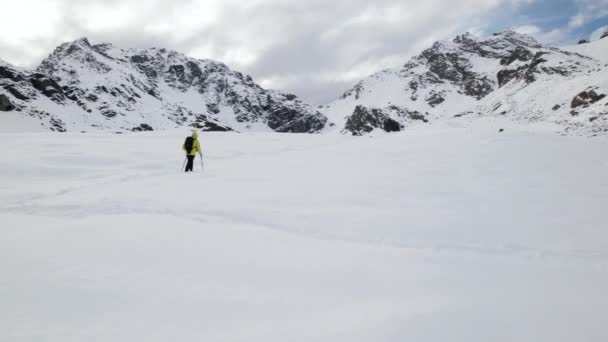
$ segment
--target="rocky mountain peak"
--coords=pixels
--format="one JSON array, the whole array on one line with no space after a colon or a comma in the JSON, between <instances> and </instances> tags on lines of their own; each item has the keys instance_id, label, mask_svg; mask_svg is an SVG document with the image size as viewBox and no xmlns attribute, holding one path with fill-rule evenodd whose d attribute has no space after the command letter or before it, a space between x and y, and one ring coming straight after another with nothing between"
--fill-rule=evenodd
<instances>
[{"instance_id":1,"label":"rocky mountain peak","mask_svg":"<svg viewBox=\"0 0 608 342\"><path fill-rule=\"evenodd\" d=\"M59 46L43 61L37 69L37 72L44 73L53 76L61 69L69 68L73 71L75 66L81 66L91 70L97 70L103 73L108 73L111 69L104 61L104 59L113 59L107 55L103 49L108 45L102 45L92 46L86 37L71 42L64 43Z\"/></svg>"},{"instance_id":2,"label":"rocky mountain peak","mask_svg":"<svg viewBox=\"0 0 608 342\"><path fill-rule=\"evenodd\" d=\"M453 42L459 44L464 44L474 42L476 42L480 39L474 35L468 32L465 33L461 35L459 35L454 38Z\"/></svg>"},{"instance_id":3,"label":"rocky mountain peak","mask_svg":"<svg viewBox=\"0 0 608 342\"><path fill-rule=\"evenodd\" d=\"M601 44L559 49L543 46L531 36L510 30L481 38L469 33L462 34L449 41L439 41L406 63L402 68L379 72L359 82L339 99L323 108L328 117L346 131L356 134L364 134L377 129L387 130L382 124L390 118L404 127L421 122L450 118L472 117L478 115L508 115L536 120L542 116L573 127L587 127L576 118L588 116L582 112L594 113L592 117L587 117L591 125L600 127L600 116L608 121L606 97L602 97L608 89L602 86L607 66L597 58L586 56L590 51L601 52ZM573 97L590 86L595 87L592 93L578 95L581 100L591 99L575 109L568 106ZM575 92L560 95L553 87L566 82ZM414 113L413 117L406 113Z\"/></svg>"},{"instance_id":4,"label":"rocky mountain peak","mask_svg":"<svg viewBox=\"0 0 608 342\"><path fill-rule=\"evenodd\" d=\"M539 43L534 37L511 30L501 32L493 34L492 38L489 39L489 41L498 40L507 42L514 46L522 46L530 48L542 48L542 44Z\"/></svg>"},{"instance_id":5,"label":"rocky mountain peak","mask_svg":"<svg viewBox=\"0 0 608 342\"><path fill-rule=\"evenodd\" d=\"M264 89L255 83L251 77L232 70L221 62L191 58L179 52L162 48L136 49L122 49L106 43L92 45L86 37L64 44L56 48L27 79L19 88L15 83L26 77L7 70L5 78L13 83L4 85L6 89L13 89L14 96L24 102L19 104L33 116L41 116L54 119L56 130L89 128L87 127L136 130L142 127L156 129L189 126L205 130L272 130L281 132L314 133L324 128L327 118L294 95Z\"/></svg>"},{"instance_id":6,"label":"rocky mountain peak","mask_svg":"<svg viewBox=\"0 0 608 342\"><path fill-rule=\"evenodd\" d=\"M604 32L600 38L601 39L607 38L608 36L608 30L605 32Z\"/></svg>"}]
</instances>

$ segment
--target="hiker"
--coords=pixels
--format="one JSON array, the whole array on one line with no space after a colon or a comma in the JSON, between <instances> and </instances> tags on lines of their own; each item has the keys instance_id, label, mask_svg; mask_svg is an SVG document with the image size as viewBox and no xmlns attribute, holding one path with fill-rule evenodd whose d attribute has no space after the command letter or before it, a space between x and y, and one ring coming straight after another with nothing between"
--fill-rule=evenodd
<instances>
[{"instance_id":1,"label":"hiker","mask_svg":"<svg viewBox=\"0 0 608 342\"><path fill-rule=\"evenodd\" d=\"M185 172L192 172L194 165L194 160L197 153L202 157L202 150L199 143L198 138L198 133L195 131L193 131L192 136L186 138L185 142L182 149L186 152L187 164L185 168Z\"/></svg>"}]
</instances>

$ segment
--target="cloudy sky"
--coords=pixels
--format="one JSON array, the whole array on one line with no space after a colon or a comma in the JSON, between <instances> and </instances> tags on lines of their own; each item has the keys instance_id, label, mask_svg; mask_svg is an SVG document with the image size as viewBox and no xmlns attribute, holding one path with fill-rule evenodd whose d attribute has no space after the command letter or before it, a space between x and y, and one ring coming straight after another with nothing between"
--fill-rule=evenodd
<instances>
[{"instance_id":1,"label":"cloudy sky","mask_svg":"<svg viewBox=\"0 0 608 342\"><path fill-rule=\"evenodd\" d=\"M19 0L2 3L3 18L0 22L0 58L18 66L34 67L60 43L86 36L93 43L110 42L119 47L165 47L180 51L194 57L220 60L234 69L252 75L256 81L264 86L297 94L314 104L322 104L334 99L360 79L378 70L402 65L412 56L439 39L448 39L467 30L481 36L511 28L534 35L543 42L554 45L569 44L583 38L597 37L608 28L608 0L376 0L371 2L366 0L82 0Z\"/></svg>"}]
</instances>

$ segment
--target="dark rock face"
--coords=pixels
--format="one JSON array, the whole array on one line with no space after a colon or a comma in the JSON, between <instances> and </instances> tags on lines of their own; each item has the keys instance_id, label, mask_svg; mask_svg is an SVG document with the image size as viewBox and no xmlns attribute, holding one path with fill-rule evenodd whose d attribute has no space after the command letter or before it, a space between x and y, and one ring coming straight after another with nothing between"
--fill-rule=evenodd
<instances>
[{"instance_id":1,"label":"dark rock face","mask_svg":"<svg viewBox=\"0 0 608 342\"><path fill-rule=\"evenodd\" d=\"M38 90L44 95L59 102L64 100L65 96L61 87L56 81L42 74L36 73L30 77L30 81L33 87Z\"/></svg>"},{"instance_id":2,"label":"dark rock face","mask_svg":"<svg viewBox=\"0 0 608 342\"><path fill-rule=\"evenodd\" d=\"M581 107L585 108L601 100L607 96L604 94L600 94L596 93L595 89L589 88L575 96L571 103L571 108L576 108Z\"/></svg>"},{"instance_id":3,"label":"dark rock face","mask_svg":"<svg viewBox=\"0 0 608 342\"><path fill-rule=\"evenodd\" d=\"M384 123L383 129L387 132L397 132L401 131L401 125L397 121L390 118L387 118Z\"/></svg>"},{"instance_id":4,"label":"dark rock face","mask_svg":"<svg viewBox=\"0 0 608 342\"><path fill-rule=\"evenodd\" d=\"M401 72L403 76L412 75L412 70L422 65L428 67L429 72L418 76L414 75L414 80L409 82L409 88L416 93L421 87L429 87L434 84L449 83L459 88L462 93L475 99L480 100L495 90L497 85L490 75L481 74L474 71L474 66L470 58L471 54L484 58L499 59L502 66L510 66L516 61L533 64L539 62L541 56L536 56L531 50L542 47L537 42L530 38L513 32L505 32L497 35L487 40L480 40L469 34L458 36L453 41L456 45L441 43L434 44L432 48L425 50L422 54L406 64ZM499 77L503 85L507 83L515 73L510 70L506 70ZM433 101L432 107L442 104Z\"/></svg>"},{"instance_id":5,"label":"dark rock face","mask_svg":"<svg viewBox=\"0 0 608 342\"><path fill-rule=\"evenodd\" d=\"M502 58L501 57L500 64L506 66L510 65L514 62L516 61L527 62L531 60L534 56L534 53L524 47L518 46L514 51L507 56L506 56Z\"/></svg>"},{"instance_id":6,"label":"dark rock face","mask_svg":"<svg viewBox=\"0 0 608 342\"><path fill-rule=\"evenodd\" d=\"M345 125L345 130L350 132L357 137L371 132L377 128L384 128L384 124L388 117L381 110L372 108L371 110L363 106L357 106L352 115L348 119Z\"/></svg>"},{"instance_id":7,"label":"dark rock face","mask_svg":"<svg viewBox=\"0 0 608 342\"><path fill-rule=\"evenodd\" d=\"M5 85L4 88L5 89L12 95L16 98L20 100L25 101L29 100L29 97L25 95L21 92L13 85Z\"/></svg>"},{"instance_id":8,"label":"dark rock face","mask_svg":"<svg viewBox=\"0 0 608 342\"><path fill-rule=\"evenodd\" d=\"M441 92L432 91L426 99L425 99L428 104L433 108L445 102L444 94L440 93Z\"/></svg>"},{"instance_id":9,"label":"dark rock face","mask_svg":"<svg viewBox=\"0 0 608 342\"><path fill-rule=\"evenodd\" d=\"M497 78L499 82L499 87L502 87L514 79L520 74L521 70L518 69L514 70L504 69L500 71L499 71L497 75Z\"/></svg>"},{"instance_id":10,"label":"dark rock face","mask_svg":"<svg viewBox=\"0 0 608 342\"><path fill-rule=\"evenodd\" d=\"M608 36L608 31L607 31L605 32L604 32L600 38L601 39L607 38Z\"/></svg>"},{"instance_id":11,"label":"dark rock face","mask_svg":"<svg viewBox=\"0 0 608 342\"><path fill-rule=\"evenodd\" d=\"M390 106L384 109L372 108L368 108L360 105L356 107L352 115L347 120L344 131L356 136L361 136L371 132L375 129L381 129L386 132L398 132L403 130L405 126L397 120L390 117L389 113L402 120L414 121L418 120L427 122L426 118L421 114L417 112L411 112L396 106Z\"/></svg>"},{"instance_id":12,"label":"dark rock face","mask_svg":"<svg viewBox=\"0 0 608 342\"><path fill-rule=\"evenodd\" d=\"M548 61L543 56L547 53L543 52L537 52L529 63L519 67L516 69L502 69L497 75L499 82L499 87L502 87L514 79L524 81L529 84L535 82L538 74L545 73L551 74L556 73L565 76L569 75L569 71L564 67L543 68L542 64Z\"/></svg>"},{"instance_id":13,"label":"dark rock face","mask_svg":"<svg viewBox=\"0 0 608 342\"><path fill-rule=\"evenodd\" d=\"M581 39L583 40L578 41L577 45L587 44L591 42L590 41L586 39Z\"/></svg>"},{"instance_id":14,"label":"dark rock face","mask_svg":"<svg viewBox=\"0 0 608 342\"><path fill-rule=\"evenodd\" d=\"M301 117L298 111L288 108L282 107L284 108L279 107L270 114L268 118L268 126L277 132L288 133L312 133L317 132L323 129L327 122L327 118L320 113L317 113L303 117Z\"/></svg>"},{"instance_id":15,"label":"dark rock face","mask_svg":"<svg viewBox=\"0 0 608 342\"><path fill-rule=\"evenodd\" d=\"M154 131L154 129L149 125L144 123L140 125L131 129L131 131L136 132Z\"/></svg>"},{"instance_id":16,"label":"dark rock face","mask_svg":"<svg viewBox=\"0 0 608 342\"><path fill-rule=\"evenodd\" d=\"M0 111L11 111L15 109L15 107L10 101L8 97L4 94L0 94Z\"/></svg>"},{"instance_id":17,"label":"dark rock face","mask_svg":"<svg viewBox=\"0 0 608 342\"><path fill-rule=\"evenodd\" d=\"M21 74L17 72L17 71L5 66L0 65L0 79L2 78L6 78L15 82L19 82L24 80L26 78Z\"/></svg>"},{"instance_id":18,"label":"dark rock face","mask_svg":"<svg viewBox=\"0 0 608 342\"><path fill-rule=\"evenodd\" d=\"M189 126L204 131L220 132L224 132L233 131L233 129L229 127L221 125L211 120L205 115L200 115L196 116L196 121Z\"/></svg>"},{"instance_id":19,"label":"dark rock face","mask_svg":"<svg viewBox=\"0 0 608 342\"><path fill-rule=\"evenodd\" d=\"M65 125L62 121L62 120L56 118L52 118L50 121L50 125L51 125L50 129L53 131L62 132L66 132Z\"/></svg>"}]
</instances>

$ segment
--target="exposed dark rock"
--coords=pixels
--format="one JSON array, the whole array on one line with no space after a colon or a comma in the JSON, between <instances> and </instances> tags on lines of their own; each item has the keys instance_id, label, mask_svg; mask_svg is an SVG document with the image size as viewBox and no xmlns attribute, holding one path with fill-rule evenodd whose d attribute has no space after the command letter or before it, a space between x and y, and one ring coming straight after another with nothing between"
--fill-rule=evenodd
<instances>
[{"instance_id":1,"label":"exposed dark rock","mask_svg":"<svg viewBox=\"0 0 608 342\"><path fill-rule=\"evenodd\" d=\"M182 84L183 85L190 85L186 76L185 71L185 67L182 65L173 65L169 67L169 74L167 78L168 82L178 82Z\"/></svg>"},{"instance_id":2,"label":"exposed dark rock","mask_svg":"<svg viewBox=\"0 0 608 342\"><path fill-rule=\"evenodd\" d=\"M425 115L422 114L418 112L409 112L408 115L410 119L415 120L422 121L426 123L428 122L428 120Z\"/></svg>"},{"instance_id":3,"label":"exposed dark rock","mask_svg":"<svg viewBox=\"0 0 608 342\"><path fill-rule=\"evenodd\" d=\"M345 129L351 133L356 136L360 136L371 132L377 128L384 127L384 121L386 121L387 117L381 110L377 109L373 109L369 110L363 106L357 106L352 115L348 119L345 125Z\"/></svg>"},{"instance_id":4,"label":"exposed dark rock","mask_svg":"<svg viewBox=\"0 0 608 342\"><path fill-rule=\"evenodd\" d=\"M376 108L367 108L363 106L357 106L352 115L348 118L345 126L345 130L356 136L360 136L369 133L378 128L388 132L397 132L402 130L401 124L395 120L391 118L381 110Z\"/></svg>"},{"instance_id":5,"label":"exposed dark rock","mask_svg":"<svg viewBox=\"0 0 608 342\"><path fill-rule=\"evenodd\" d=\"M5 89L12 95L16 98L23 101L28 101L29 99L29 97L25 95L17 89L16 89L15 85L11 84L12 85L5 85L4 88Z\"/></svg>"},{"instance_id":6,"label":"exposed dark rock","mask_svg":"<svg viewBox=\"0 0 608 342\"><path fill-rule=\"evenodd\" d=\"M575 96L571 103L571 108L577 108L582 106L584 108L588 107L593 104L601 100L607 96L604 94L600 94L596 93L595 89L589 88Z\"/></svg>"},{"instance_id":7,"label":"exposed dark rock","mask_svg":"<svg viewBox=\"0 0 608 342\"><path fill-rule=\"evenodd\" d=\"M454 115L454 118L458 118L466 116L472 114L472 112L464 112L466 113L461 113Z\"/></svg>"},{"instance_id":8,"label":"exposed dark rock","mask_svg":"<svg viewBox=\"0 0 608 342\"><path fill-rule=\"evenodd\" d=\"M556 105L551 109L555 111L560 109L561 107L562 106L558 104Z\"/></svg>"},{"instance_id":9,"label":"exposed dark rock","mask_svg":"<svg viewBox=\"0 0 608 342\"><path fill-rule=\"evenodd\" d=\"M418 82L417 82L413 80L409 82L409 85L410 89L414 91L415 92L417 91L419 86Z\"/></svg>"},{"instance_id":10,"label":"exposed dark rock","mask_svg":"<svg viewBox=\"0 0 608 342\"><path fill-rule=\"evenodd\" d=\"M52 118L49 122L51 126L50 129L53 131L62 132L66 132L65 125L62 121L62 120L56 118Z\"/></svg>"},{"instance_id":11,"label":"exposed dark rock","mask_svg":"<svg viewBox=\"0 0 608 342\"><path fill-rule=\"evenodd\" d=\"M384 123L384 128L383 126L384 131L389 132L397 132L401 131L401 125L396 121L390 118L387 118Z\"/></svg>"},{"instance_id":12,"label":"exposed dark rock","mask_svg":"<svg viewBox=\"0 0 608 342\"><path fill-rule=\"evenodd\" d=\"M200 67L195 63L191 61L188 61L186 64L189 70L191 75L196 78L201 78L203 75L203 73Z\"/></svg>"},{"instance_id":13,"label":"exposed dark rock","mask_svg":"<svg viewBox=\"0 0 608 342\"><path fill-rule=\"evenodd\" d=\"M608 31L607 31L605 32L604 32L600 38L601 39L607 38L608 36Z\"/></svg>"},{"instance_id":14,"label":"exposed dark rock","mask_svg":"<svg viewBox=\"0 0 608 342\"><path fill-rule=\"evenodd\" d=\"M497 78L499 82L499 87L502 87L508 83L519 75L521 71L520 69L513 70L509 69L503 69L503 70L498 71Z\"/></svg>"},{"instance_id":15,"label":"exposed dark rock","mask_svg":"<svg viewBox=\"0 0 608 342\"><path fill-rule=\"evenodd\" d=\"M325 116L318 112L311 115L302 115L303 113L287 108L281 108L271 113L268 118L268 126L277 132L288 133L313 133L318 132L324 128L328 121Z\"/></svg>"},{"instance_id":16,"label":"exposed dark rock","mask_svg":"<svg viewBox=\"0 0 608 342\"><path fill-rule=\"evenodd\" d=\"M444 95L438 92L432 91L429 95L425 100L430 106L434 108L438 105L442 104L445 100Z\"/></svg>"},{"instance_id":17,"label":"exposed dark rock","mask_svg":"<svg viewBox=\"0 0 608 342\"><path fill-rule=\"evenodd\" d=\"M445 53L442 44L437 43L430 49L425 50L420 56L426 61L429 70L440 80L445 80L457 86L461 87L465 94L480 99L488 95L494 88L494 84L490 79L483 75L478 74L472 71L472 67L469 60L463 57L461 54L452 52ZM427 79L432 80L432 78Z\"/></svg>"},{"instance_id":18,"label":"exposed dark rock","mask_svg":"<svg viewBox=\"0 0 608 342\"><path fill-rule=\"evenodd\" d=\"M196 121L191 124L190 123L190 127L196 128L204 131L225 132L229 131L233 131L233 129L229 127L210 120L208 118L206 115L201 114L196 116Z\"/></svg>"},{"instance_id":19,"label":"exposed dark rock","mask_svg":"<svg viewBox=\"0 0 608 342\"><path fill-rule=\"evenodd\" d=\"M38 73L36 73L31 75L29 79L33 87L49 98L59 101L63 100L64 96L63 90L59 84L54 80L45 75Z\"/></svg>"},{"instance_id":20,"label":"exposed dark rock","mask_svg":"<svg viewBox=\"0 0 608 342\"><path fill-rule=\"evenodd\" d=\"M514 79L522 80L529 84L536 81L536 75L537 75L543 72L549 73L547 69L543 69L539 66L548 61L542 57L548 53L544 52L537 52L534 56L530 63L519 67L516 69L504 69L498 72L497 76L499 83L499 87L502 87ZM550 73L567 74L567 71L555 67L550 69Z\"/></svg>"},{"instance_id":21,"label":"exposed dark rock","mask_svg":"<svg viewBox=\"0 0 608 342\"><path fill-rule=\"evenodd\" d=\"M15 107L11 102L8 97L4 94L0 94L0 111L11 111L15 109Z\"/></svg>"},{"instance_id":22,"label":"exposed dark rock","mask_svg":"<svg viewBox=\"0 0 608 342\"><path fill-rule=\"evenodd\" d=\"M208 112L215 114L218 114L220 111L218 104L213 103L209 103L206 105Z\"/></svg>"},{"instance_id":23,"label":"exposed dark rock","mask_svg":"<svg viewBox=\"0 0 608 342\"><path fill-rule=\"evenodd\" d=\"M94 94L87 94L85 98L86 99L89 101L93 102L97 102L98 98L99 97Z\"/></svg>"},{"instance_id":24,"label":"exposed dark rock","mask_svg":"<svg viewBox=\"0 0 608 342\"><path fill-rule=\"evenodd\" d=\"M505 57L501 58L500 64L508 66L509 65L516 61L527 62L531 60L534 56L534 53L533 53L529 50L523 47L519 46L514 50L512 51L510 55Z\"/></svg>"},{"instance_id":25,"label":"exposed dark rock","mask_svg":"<svg viewBox=\"0 0 608 342\"><path fill-rule=\"evenodd\" d=\"M138 126L131 129L131 131L136 132L154 131L154 130L150 125L143 123L142 124Z\"/></svg>"},{"instance_id":26,"label":"exposed dark rock","mask_svg":"<svg viewBox=\"0 0 608 342\"><path fill-rule=\"evenodd\" d=\"M583 39L579 41L578 42L577 44L579 45L586 44L590 43L590 41L586 39Z\"/></svg>"},{"instance_id":27,"label":"exposed dark rock","mask_svg":"<svg viewBox=\"0 0 608 342\"><path fill-rule=\"evenodd\" d=\"M131 56L130 60L134 63L136 63L140 64L148 62L150 60L148 56L144 55L134 55L136 56Z\"/></svg>"},{"instance_id":28,"label":"exposed dark rock","mask_svg":"<svg viewBox=\"0 0 608 342\"><path fill-rule=\"evenodd\" d=\"M395 116L405 120L419 121L428 122L428 121L424 114L421 113L417 111L410 111L404 108L399 107L394 105L389 105L391 106L386 107L386 110L389 111L395 115Z\"/></svg>"},{"instance_id":29,"label":"exposed dark rock","mask_svg":"<svg viewBox=\"0 0 608 342\"><path fill-rule=\"evenodd\" d=\"M479 100L483 98L489 94L494 90L494 83L488 78L484 76L478 76L478 77L471 79L465 81L464 86L465 94L466 94Z\"/></svg>"},{"instance_id":30,"label":"exposed dark rock","mask_svg":"<svg viewBox=\"0 0 608 342\"><path fill-rule=\"evenodd\" d=\"M3 78L7 78L15 82L19 82L24 80L25 78L22 74L8 67L0 66L0 79Z\"/></svg>"},{"instance_id":31,"label":"exposed dark rock","mask_svg":"<svg viewBox=\"0 0 608 342\"><path fill-rule=\"evenodd\" d=\"M100 113L102 115L107 118L111 118L116 117L119 113L113 110L109 109L105 109L101 108Z\"/></svg>"}]
</instances>

